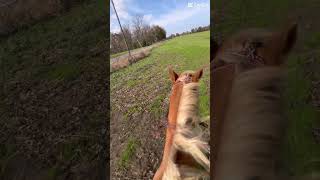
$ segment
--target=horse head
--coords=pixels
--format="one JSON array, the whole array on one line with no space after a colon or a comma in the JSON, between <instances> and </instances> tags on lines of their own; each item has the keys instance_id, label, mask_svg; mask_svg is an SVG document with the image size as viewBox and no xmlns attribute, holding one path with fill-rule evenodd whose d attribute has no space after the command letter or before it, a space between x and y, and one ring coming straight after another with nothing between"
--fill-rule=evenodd
<instances>
[{"instance_id":1,"label":"horse head","mask_svg":"<svg viewBox=\"0 0 320 180\"><path fill-rule=\"evenodd\" d=\"M198 118L195 117L197 110L197 100L197 91L198 83L203 74L203 68L196 71L186 71L180 74L177 73L169 66L169 76L172 82L172 88L169 105L168 123L162 161L153 179L155 180L166 179L171 179L177 177L189 176L192 170L197 170L197 176L198 171L203 172L199 168L199 162L209 170L209 161L203 152L206 147L205 143L197 137L198 135L189 124L189 119L193 122ZM187 168L187 170L182 170L183 168ZM187 102L187 107L184 106ZM181 97L183 96L189 96L187 97Z\"/></svg>"},{"instance_id":2,"label":"horse head","mask_svg":"<svg viewBox=\"0 0 320 180\"><path fill-rule=\"evenodd\" d=\"M210 83L211 89L211 95L210 99L211 103L211 110L213 123L211 123L211 131L213 135L214 153L211 153L214 161L216 161L218 154L220 145L222 140L221 137L223 126L226 115L230 95L232 88L233 81L237 75L257 68L266 67L277 67L283 65L287 55L294 45L296 41L297 27L295 23L281 30L277 31L271 31L263 29L248 29L235 34L231 36L220 45L213 46L214 48L211 52L214 58L211 64L211 79ZM213 167L215 166L212 166L211 172L215 173Z\"/></svg>"},{"instance_id":3,"label":"horse head","mask_svg":"<svg viewBox=\"0 0 320 180\"><path fill-rule=\"evenodd\" d=\"M203 69L200 69L194 72L195 71L186 71L178 75L172 68L173 67L169 67L169 75L171 80L173 84L180 82L183 82L185 84L193 82L198 82L202 76L203 72Z\"/></svg>"}]
</instances>

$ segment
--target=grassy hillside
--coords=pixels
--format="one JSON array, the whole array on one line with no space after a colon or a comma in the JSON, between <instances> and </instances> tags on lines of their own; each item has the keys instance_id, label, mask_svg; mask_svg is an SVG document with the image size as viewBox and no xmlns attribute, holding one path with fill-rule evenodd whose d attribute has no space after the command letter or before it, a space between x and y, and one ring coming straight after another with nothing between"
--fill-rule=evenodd
<instances>
[{"instance_id":1,"label":"grassy hillside","mask_svg":"<svg viewBox=\"0 0 320 180\"><path fill-rule=\"evenodd\" d=\"M320 169L320 145L312 135L313 128L319 127L319 122L320 86L319 82L320 76L319 70L320 66L320 23L316 19L320 17L318 12L320 5L320 1L314 0L296 0L292 1L286 0L281 1L275 0L264 1L234 0L231 1L222 0L214 2L212 14L214 22L211 31L215 38L220 41L232 33L244 28L253 27L259 27L275 29L284 25L284 23L289 22L293 20L297 22L299 27L298 41L295 48L289 57L287 62L288 72L287 82L288 82L285 94L287 102L286 107L290 121L287 136L283 150L283 171L288 174L293 175L300 175Z\"/></svg>"},{"instance_id":2,"label":"grassy hillside","mask_svg":"<svg viewBox=\"0 0 320 180\"><path fill-rule=\"evenodd\" d=\"M166 118L168 110L168 99L171 87L171 83L168 73L168 66L171 64L176 72L180 73L187 70L196 70L205 66L204 75L200 83L200 113L201 117L207 117L209 114L209 79L210 37L210 31L177 37L168 41L153 50L150 56L137 62L126 68L120 70L111 74L111 104L112 108L111 117L111 163L113 175L120 178L126 176L134 179L138 178L152 178L153 173L159 164L160 158L162 153ZM144 165L141 161L146 162Z\"/></svg>"},{"instance_id":3,"label":"grassy hillside","mask_svg":"<svg viewBox=\"0 0 320 180\"><path fill-rule=\"evenodd\" d=\"M0 130L1 134L0 141L0 179L17 179L25 177L32 179L97 179L105 173L105 147L106 127L105 123L107 94L107 75L108 65L106 61L108 51L107 44L107 19L104 0L99 2L86 3L61 16L44 21L23 29L7 37L0 39L0 73L1 86L0 97Z\"/></svg>"}]
</instances>

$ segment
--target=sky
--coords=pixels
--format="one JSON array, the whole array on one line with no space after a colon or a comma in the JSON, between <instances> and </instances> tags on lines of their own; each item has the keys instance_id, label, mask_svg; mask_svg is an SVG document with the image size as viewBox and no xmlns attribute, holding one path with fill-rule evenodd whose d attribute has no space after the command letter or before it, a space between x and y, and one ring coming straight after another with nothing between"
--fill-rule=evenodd
<instances>
[{"instance_id":1,"label":"sky","mask_svg":"<svg viewBox=\"0 0 320 180\"><path fill-rule=\"evenodd\" d=\"M206 26L210 24L210 0L113 0L116 9L122 25L125 24L131 24L132 20L134 16L139 15L143 16L145 22L151 25L158 25L162 27L166 30L168 36L174 33L181 33L187 31L189 31L193 28L201 26ZM113 8L111 1L110 2L110 32L119 32L120 28L115 14Z\"/></svg>"}]
</instances>

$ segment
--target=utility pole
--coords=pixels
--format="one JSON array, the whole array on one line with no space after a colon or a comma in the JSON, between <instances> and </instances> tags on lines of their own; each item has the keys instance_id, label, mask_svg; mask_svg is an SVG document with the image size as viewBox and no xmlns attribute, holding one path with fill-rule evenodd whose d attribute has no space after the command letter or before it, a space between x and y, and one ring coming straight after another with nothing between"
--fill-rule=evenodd
<instances>
[{"instance_id":1,"label":"utility pole","mask_svg":"<svg viewBox=\"0 0 320 180\"><path fill-rule=\"evenodd\" d=\"M129 54L129 62L131 65L131 59L130 58L132 57L131 54L127 41L125 36L121 25L120 20L117 13L113 0L111 0L113 7L114 10L119 24L123 37Z\"/></svg>"}]
</instances>

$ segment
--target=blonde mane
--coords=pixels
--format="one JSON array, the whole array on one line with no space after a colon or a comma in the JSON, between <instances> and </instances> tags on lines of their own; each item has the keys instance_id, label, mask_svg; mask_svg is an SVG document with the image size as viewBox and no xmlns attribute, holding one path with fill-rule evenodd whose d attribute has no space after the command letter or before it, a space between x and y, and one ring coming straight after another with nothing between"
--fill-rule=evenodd
<instances>
[{"instance_id":1,"label":"blonde mane","mask_svg":"<svg viewBox=\"0 0 320 180\"><path fill-rule=\"evenodd\" d=\"M197 179L204 176L209 176L210 162L207 156L209 152L209 147L207 143L202 139L202 135L201 130L198 126L199 120L198 111L199 83L188 83L183 86L182 93L179 105L176 128L176 131L174 135L173 144L172 148L170 152L170 157L168 162L167 167L164 173L163 180ZM190 154L203 169L201 170L189 167L182 166L175 164L175 156L178 150Z\"/></svg>"},{"instance_id":2,"label":"blonde mane","mask_svg":"<svg viewBox=\"0 0 320 180\"><path fill-rule=\"evenodd\" d=\"M276 175L276 169L279 147L281 143L285 130L286 119L283 111L281 93L283 89L283 70L279 67L266 67L259 68L238 74L234 80L222 132L222 139L218 154L217 163L216 179L236 179L239 177L247 177L248 179L258 177L262 180L267 179L275 179Z\"/></svg>"}]
</instances>

